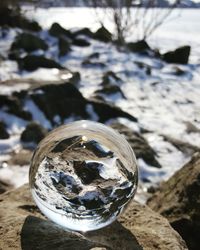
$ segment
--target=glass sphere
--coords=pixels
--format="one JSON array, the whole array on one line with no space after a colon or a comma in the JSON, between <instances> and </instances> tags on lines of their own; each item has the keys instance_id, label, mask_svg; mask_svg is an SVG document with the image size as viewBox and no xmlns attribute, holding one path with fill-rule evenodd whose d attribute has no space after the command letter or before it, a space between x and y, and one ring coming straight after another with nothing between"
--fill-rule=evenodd
<instances>
[{"instance_id":1,"label":"glass sphere","mask_svg":"<svg viewBox=\"0 0 200 250\"><path fill-rule=\"evenodd\" d=\"M125 206L135 194L137 186L138 176L136 161L134 154L130 146L123 136L111 128L99 123L84 120L71 123L67 125L61 126L50 133L41 141L34 153L31 163L29 178L32 195L37 205L45 216L56 223L68 229L78 231L87 231L99 229L113 222L122 211Z\"/></svg>"}]
</instances>

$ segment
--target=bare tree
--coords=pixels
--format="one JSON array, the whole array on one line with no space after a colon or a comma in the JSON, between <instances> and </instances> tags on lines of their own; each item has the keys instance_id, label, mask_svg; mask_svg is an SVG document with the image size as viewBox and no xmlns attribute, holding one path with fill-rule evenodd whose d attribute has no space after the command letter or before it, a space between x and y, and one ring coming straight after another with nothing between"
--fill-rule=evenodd
<instances>
[{"instance_id":1,"label":"bare tree","mask_svg":"<svg viewBox=\"0 0 200 250\"><path fill-rule=\"evenodd\" d=\"M114 27L114 35L118 44L121 45L125 44L126 38L131 35L138 39L145 39L150 36L153 32L163 24L171 14L174 8L179 4L180 0L174 0L174 2L169 5L166 4L169 3L165 1L153 0L100 0L102 1L95 0L91 0L93 5L96 10L96 15L100 24L105 26L105 19L109 19L113 23ZM101 12L103 8L104 14L104 18L98 14L99 7L101 7ZM160 7L165 7L161 11Z\"/></svg>"}]
</instances>

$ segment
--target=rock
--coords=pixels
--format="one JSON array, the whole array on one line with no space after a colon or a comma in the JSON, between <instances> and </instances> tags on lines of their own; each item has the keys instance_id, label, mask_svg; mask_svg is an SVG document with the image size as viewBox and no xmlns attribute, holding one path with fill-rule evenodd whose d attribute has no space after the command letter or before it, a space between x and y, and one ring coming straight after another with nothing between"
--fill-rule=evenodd
<instances>
[{"instance_id":1,"label":"rock","mask_svg":"<svg viewBox=\"0 0 200 250\"><path fill-rule=\"evenodd\" d=\"M100 53L99 52L95 52L91 54L88 56L88 59L98 59L100 57Z\"/></svg>"},{"instance_id":2,"label":"rock","mask_svg":"<svg viewBox=\"0 0 200 250\"><path fill-rule=\"evenodd\" d=\"M168 52L162 55L162 59L167 62L170 63L186 64L188 63L191 47L189 46L184 46L180 47L173 51Z\"/></svg>"},{"instance_id":3,"label":"rock","mask_svg":"<svg viewBox=\"0 0 200 250\"><path fill-rule=\"evenodd\" d=\"M112 34L103 26L102 26L94 33L93 37L94 39L99 40L103 42L107 43L112 41Z\"/></svg>"},{"instance_id":4,"label":"rock","mask_svg":"<svg viewBox=\"0 0 200 250\"><path fill-rule=\"evenodd\" d=\"M57 23L53 23L50 29L49 30L49 34L51 35L60 38L58 37L63 37L63 36L70 39L73 39L74 37L71 31L64 29L61 25Z\"/></svg>"},{"instance_id":5,"label":"rock","mask_svg":"<svg viewBox=\"0 0 200 250\"><path fill-rule=\"evenodd\" d=\"M149 165L154 167L161 168L161 166L159 162L157 161L156 157L156 153L151 147L146 140L142 135L134 131L122 124L116 122L111 124L111 127L119 131L119 133L123 134L131 146L133 150L136 155L136 159L141 158Z\"/></svg>"},{"instance_id":6,"label":"rock","mask_svg":"<svg viewBox=\"0 0 200 250\"><path fill-rule=\"evenodd\" d=\"M16 61L20 59L21 53L19 50L12 50L8 52L8 59L12 60L16 60Z\"/></svg>"},{"instance_id":7,"label":"rock","mask_svg":"<svg viewBox=\"0 0 200 250\"><path fill-rule=\"evenodd\" d=\"M78 85L81 80L81 74L78 72L73 72L72 77L71 76L68 80L71 84L76 85Z\"/></svg>"},{"instance_id":8,"label":"rock","mask_svg":"<svg viewBox=\"0 0 200 250\"><path fill-rule=\"evenodd\" d=\"M102 68L106 67L106 64L98 61L96 60L85 59L82 63L82 66L87 67L89 67Z\"/></svg>"},{"instance_id":9,"label":"rock","mask_svg":"<svg viewBox=\"0 0 200 250\"><path fill-rule=\"evenodd\" d=\"M1 194L13 188L13 186L8 183L4 182L5 181L0 180L0 194ZM0 201L1 203L1 198Z\"/></svg>"},{"instance_id":10,"label":"rock","mask_svg":"<svg viewBox=\"0 0 200 250\"><path fill-rule=\"evenodd\" d=\"M80 35L86 36L92 38L93 36L93 32L88 28L83 28L81 29L80 29L74 32L73 35L76 37Z\"/></svg>"},{"instance_id":11,"label":"rock","mask_svg":"<svg viewBox=\"0 0 200 250\"><path fill-rule=\"evenodd\" d=\"M174 66L172 70L174 71L172 73L177 76L183 76L189 73L187 71L180 68L181 67Z\"/></svg>"},{"instance_id":12,"label":"rock","mask_svg":"<svg viewBox=\"0 0 200 250\"><path fill-rule=\"evenodd\" d=\"M45 115L48 120L54 125L55 124L54 119L54 117L59 116L61 119L61 121L73 114L74 114L83 118L86 119L88 118L88 114L85 110L86 104L86 100L75 86L67 82L68 83L58 84L51 84L47 85L37 88L32 92L31 97L36 104Z\"/></svg>"},{"instance_id":13,"label":"rock","mask_svg":"<svg viewBox=\"0 0 200 250\"><path fill-rule=\"evenodd\" d=\"M32 118L32 116L30 112L26 110L23 109L23 105L21 100L17 97L13 95L9 96L4 95L0 95L0 108L5 108L7 112L17 116L25 120L31 120Z\"/></svg>"},{"instance_id":14,"label":"rock","mask_svg":"<svg viewBox=\"0 0 200 250\"><path fill-rule=\"evenodd\" d=\"M33 71L39 68L52 68L65 69L60 64L51 59L47 58L43 57L45 56L28 55L18 60L19 68L22 70Z\"/></svg>"},{"instance_id":15,"label":"rock","mask_svg":"<svg viewBox=\"0 0 200 250\"><path fill-rule=\"evenodd\" d=\"M148 202L148 205L154 210L160 213L167 218L174 229L177 230L186 242L190 250L198 250L200 245L200 237L199 239L200 231L200 153L196 153L188 163L182 168L178 171L166 182L162 184L159 191L155 193L152 197Z\"/></svg>"},{"instance_id":16,"label":"rock","mask_svg":"<svg viewBox=\"0 0 200 250\"><path fill-rule=\"evenodd\" d=\"M96 231L85 233L81 233L70 231L66 231L52 222L45 219L41 214L31 199L27 184L20 188L4 194L0 195L0 213L1 223L0 232L1 238L0 245L0 249L7 249L14 250L18 249L31 250L37 249L42 250L48 249L49 250L57 249L62 250L66 249L71 250L90 250L94 249L119 250L123 249L126 250L155 250L159 249L166 250L186 250L187 248L184 242L181 238L170 226L167 220L153 211L149 208L133 201L118 221L105 228Z\"/></svg>"},{"instance_id":17,"label":"rock","mask_svg":"<svg viewBox=\"0 0 200 250\"><path fill-rule=\"evenodd\" d=\"M91 100L84 98L80 92L75 86L68 82L64 83L58 84L49 84L35 89L31 91L29 95L40 109L45 115L48 120L54 125L59 125L54 121L55 117L59 116L61 124L64 120L72 115L74 115L83 119L91 119L92 116L97 114L99 122L104 122L112 118L120 117L124 117L133 121L138 121L135 117L112 105L101 101Z\"/></svg>"},{"instance_id":18,"label":"rock","mask_svg":"<svg viewBox=\"0 0 200 250\"><path fill-rule=\"evenodd\" d=\"M28 52L30 52L41 49L42 50L46 50L48 49L48 45L40 38L39 37L29 33L23 33L19 35L18 35L15 40L12 44L11 47L11 51L16 50L23 49Z\"/></svg>"},{"instance_id":19,"label":"rock","mask_svg":"<svg viewBox=\"0 0 200 250\"><path fill-rule=\"evenodd\" d=\"M139 53L144 52L148 50L150 50L150 48L146 41L144 40L139 40L141 41L127 43L127 48L132 52L134 52Z\"/></svg>"},{"instance_id":20,"label":"rock","mask_svg":"<svg viewBox=\"0 0 200 250\"><path fill-rule=\"evenodd\" d=\"M27 143L31 142L35 143L39 143L45 136L47 134L47 130L39 124L35 122L32 122L28 124L23 132L22 131L21 137L21 141Z\"/></svg>"},{"instance_id":21,"label":"rock","mask_svg":"<svg viewBox=\"0 0 200 250\"><path fill-rule=\"evenodd\" d=\"M198 147L187 142L185 142L181 140L174 138L170 136L164 135L162 135L164 139L165 140L172 144L174 146L179 150L188 156L190 156L194 154L196 152L200 151L200 147Z\"/></svg>"},{"instance_id":22,"label":"rock","mask_svg":"<svg viewBox=\"0 0 200 250\"><path fill-rule=\"evenodd\" d=\"M188 121L189 122L185 122L186 126L186 131L189 133L200 133L200 128L197 127L192 123Z\"/></svg>"},{"instance_id":23,"label":"rock","mask_svg":"<svg viewBox=\"0 0 200 250\"><path fill-rule=\"evenodd\" d=\"M82 38L75 38L73 41L73 45L81 47L85 47L90 46L90 42L89 42L86 40Z\"/></svg>"},{"instance_id":24,"label":"rock","mask_svg":"<svg viewBox=\"0 0 200 250\"><path fill-rule=\"evenodd\" d=\"M147 75L151 75L151 69L150 65L147 64L142 62L137 61L133 62L141 69L145 69L144 70Z\"/></svg>"},{"instance_id":25,"label":"rock","mask_svg":"<svg viewBox=\"0 0 200 250\"><path fill-rule=\"evenodd\" d=\"M116 85L109 85L111 86L106 86L101 89L97 90L93 93L98 94L109 95L107 96L111 95L115 95L117 94L122 98L126 99L126 98L120 87Z\"/></svg>"},{"instance_id":26,"label":"rock","mask_svg":"<svg viewBox=\"0 0 200 250\"><path fill-rule=\"evenodd\" d=\"M59 51L59 56L64 56L70 52L71 51L70 46L71 45L69 41L63 37L61 37L63 36L59 37L58 43Z\"/></svg>"},{"instance_id":27,"label":"rock","mask_svg":"<svg viewBox=\"0 0 200 250\"><path fill-rule=\"evenodd\" d=\"M8 139L9 138L9 134L6 129L6 124L2 121L0 121L0 137L1 141L3 139Z\"/></svg>"},{"instance_id":28,"label":"rock","mask_svg":"<svg viewBox=\"0 0 200 250\"><path fill-rule=\"evenodd\" d=\"M115 73L111 71L108 71L104 74L101 85L106 86L113 85L117 85L121 83L122 82L121 78L118 77Z\"/></svg>"},{"instance_id":29,"label":"rock","mask_svg":"<svg viewBox=\"0 0 200 250\"><path fill-rule=\"evenodd\" d=\"M16 8L1 7L0 10L0 17L1 15L0 22L0 26L18 27L24 29L32 31L40 31L41 29L40 25L35 21L31 21L27 19L21 14L19 10L16 10Z\"/></svg>"},{"instance_id":30,"label":"rock","mask_svg":"<svg viewBox=\"0 0 200 250\"><path fill-rule=\"evenodd\" d=\"M123 117L135 122L137 122L137 118L124 111L117 107L111 104L109 104L103 101L98 100L100 101L94 100L96 101L90 100L88 100L88 103L90 106L91 104L93 109L98 116L98 121L103 123L110 119L119 117Z\"/></svg>"}]
</instances>

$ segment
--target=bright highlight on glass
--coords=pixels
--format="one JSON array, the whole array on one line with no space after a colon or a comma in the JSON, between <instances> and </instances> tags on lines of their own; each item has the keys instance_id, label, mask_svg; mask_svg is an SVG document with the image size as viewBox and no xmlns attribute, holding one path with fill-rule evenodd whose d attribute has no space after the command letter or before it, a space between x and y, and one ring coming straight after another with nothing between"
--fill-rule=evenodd
<instances>
[{"instance_id":1,"label":"bright highlight on glass","mask_svg":"<svg viewBox=\"0 0 200 250\"><path fill-rule=\"evenodd\" d=\"M85 231L96 230L112 223L122 211L126 204L129 202L136 192L138 176L136 161L133 151L124 137L112 129L102 124L89 121L78 121L55 129L44 138L38 146L33 156L31 164L29 176L31 192L36 203L44 215L56 223L70 230Z\"/></svg>"}]
</instances>

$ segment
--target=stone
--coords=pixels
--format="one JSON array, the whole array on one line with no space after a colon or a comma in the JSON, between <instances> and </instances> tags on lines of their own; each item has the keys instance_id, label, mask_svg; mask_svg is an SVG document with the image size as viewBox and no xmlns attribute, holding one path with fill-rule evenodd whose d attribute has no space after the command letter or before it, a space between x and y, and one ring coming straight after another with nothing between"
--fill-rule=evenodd
<instances>
[{"instance_id":1,"label":"stone","mask_svg":"<svg viewBox=\"0 0 200 250\"><path fill-rule=\"evenodd\" d=\"M22 58L18 59L18 62L17 60L20 69L22 70L33 71L39 68L53 68L64 69L64 67L60 65L60 64L53 60L45 57L44 56L28 55Z\"/></svg>"},{"instance_id":2,"label":"stone","mask_svg":"<svg viewBox=\"0 0 200 250\"><path fill-rule=\"evenodd\" d=\"M81 74L78 72L73 72L72 75L73 76L69 78L69 82L74 85L78 85L81 80Z\"/></svg>"},{"instance_id":3,"label":"stone","mask_svg":"<svg viewBox=\"0 0 200 250\"><path fill-rule=\"evenodd\" d=\"M14 187L10 184L5 182L6 181L0 180L0 194L1 194L13 188Z\"/></svg>"},{"instance_id":4,"label":"stone","mask_svg":"<svg viewBox=\"0 0 200 250\"><path fill-rule=\"evenodd\" d=\"M59 56L64 56L70 52L71 51L70 46L71 44L68 40L61 36L62 37L57 38L59 39L58 42L59 52Z\"/></svg>"},{"instance_id":5,"label":"stone","mask_svg":"<svg viewBox=\"0 0 200 250\"><path fill-rule=\"evenodd\" d=\"M42 111L50 122L54 125L54 118L57 114L62 121L71 115L75 115L84 119L89 119L91 115L87 110L89 104L93 108L98 117L98 121L103 122L112 118L121 117L125 117L133 121L137 121L137 119L131 115L118 108L113 105L105 103L100 101L90 100L85 99L77 88L73 85L68 82L67 83L57 84L52 84L44 86L37 88L32 92L31 97L36 104Z\"/></svg>"},{"instance_id":6,"label":"stone","mask_svg":"<svg viewBox=\"0 0 200 250\"><path fill-rule=\"evenodd\" d=\"M165 141L168 141L170 143L180 151L184 153L185 155L190 156L191 156L196 152L200 151L200 147L198 147L187 142L183 141L179 139L177 139L167 135L162 135Z\"/></svg>"},{"instance_id":7,"label":"stone","mask_svg":"<svg viewBox=\"0 0 200 250\"><path fill-rule=\"evenodd\" d=\"M186 242L189 249L192 250L198 250L200 245L200 184L200 154L198 151L192 158L184 167L179 170L166 182L161 185L159 190L152 196L148 202L148 204L152 209L166 217L169 221L172 226L183 238Z\"/></svg>"},{"instance_id":8,"label":"stone","mask_svg":"<svg viewBox=\"0 0 200 250\"><path fill-rule=\"evenodd\" d=\"M42 50L46 50L48 49L48 45L40 38L39 37L29 33L23 33L19 35L18 35L15 40L12 44L11 47L11 51L16 50L23 49L27 52L30 52L41 49Z\"/></svg>"},{"instance_id":9,"label":"stone","mask_svg":"<svg viewBox=\"0 0 200 250\"><path fill-rule=\"evenodd\" d=\"M1 108L5 107L7 112L17 116L25 120L26 120L30 121L32 118L32 116L30 112L26 110L23 109L23 105L21 100L16 96L13 95L9 96L4 95L0 95L0 108Z\"/></svg>"},{"instance_id":10,"label":"stone","mask_svg":"<svg viewBox=\"0 0 200 250\"><path fill-rule=\"evenodd\" d=\"M60 38L58 37L63 37L63 36L70 39L73 39L74 37L71 31L68 30L63 28L60 24L56 23L53 23L49 30L49 34L51 35Z\"/></svg>"},{"instance_id":11,"label":"stone","mask_svg":"<svg viewBox=\"0 0 200 250\"><path fill-rule=\"evenodd\" d=\"M150 48L146 41L144 40L139 40L141 41L127 43L127 47L131 52L140 53L144 52L148 50L150 50Z\"/></svg>"},{"instance_id":12,"label":"stone","mask_svg":"<svg viewBox=\"0 0 200 250\"><path fill-rule=\"evenodd\" d=\"M41 30L41 28L39 24L35 21L31 21L24 17L20 12L20 11L15 8L3 7L1 7L0 10L0 15L1 17L0 22L0 26L3 26L16 27L36 32Z\"/></svg>"},{"instance_id":13,"label":"stone","mask_svg":"<svg viewBox=\"0 0 200 250\"><path fill-rule=\"evenodd\" d=\"M8 139L9 137L9 133L7 132L6 125L3 121L0 121L0 137L1 141L3 139Z\"/></svg>"},{"instance_id":14,"label":"stone","mask_svg":"<svg viewBox=\"0 0 200 250\"><path fill-rule=\"evenodd\" d=\"M153 167L161 168L161 166L157 159L156 158L156 153L151 147L148 143L146 139L140 134L132 130L126 126L122 124L115 122L111 124L111 127L117 130L118 130L119 133L123 134L131 146L137 158L141 158L149 165Z\"/></svg>"},{"instance_id":15,"label":"stone","mask_svg":"<svg viewBox=\"0 0 200 250\"><path fill-rule=\"evenodd\" d=\"M107 71L103 76L101 85L104 86L114 85L118 85L118 84L122 83L121 77L120 79L113 71Z\"/></svg>"},{"instance_id":16,"label":"stone","mask_svg":"<svg viewBox=\"0 0 200 250\"><path fill-rule=\"evenodd\" d=\"M75 38L73 41L73 45L81 47L86 47L90 46L90 41L89 43L86 39L80 38Z\"/></svg>"},{"instance_id":17,"label":"stone","mask_svg":"<svg viewBox=\"0 0 200 250\"><path fill-rule=\"evenodd\" d=\"M162 55L161 58L165 61L169 63L186 64L188 63L191 47L189 46L184 46L180 47L173 51L168 52Z\"/></svg>"},{"instance_id":18,"label":"stone","mask_svg":"<svg viewBox=\"0 0 200 250\"><path fill-rule=\"evenodd\" d=\"M82 95L77 88L73 85L67 82L68 83L56 84L51 84L47 85L37 88L32 92L31 97L36 104L45 115L48 120L53 124L54 124L54 117L58 115L61 119L61 121L73 114L75 114L84 118L88 118L88 116L85 110L86 101Z\"/></svg>"},{"instance_id":19,"label":"stone","mask_svg":"<svg viewBox=\"0 0 200 250\"><path fill-rule=\"evenodd\" d=\"M141 69L145 69L144 70L147 75L151 75L151 66L143 62L137 61L133 62Z\"/></svg>"},{"instance_id":20,"label":"stone","mask_svg":"<svg viewBox=\"0 0 200 250\"><path fill-rule=\"evenodd\" d=\"M112 41L112 34L103 26L102 26L94 33L93 37L94 39L99 40L103 42L107 43Z\"/></svg>"},{"instance_id":21,"label":"stone","mask_svg":"<svg viewBox=\"0 0 200 250\"><path fill-rule=\"evenodd\" d=\"M88 56L88 59L98 59L100 57L100 53L99 52L95 52L91 54Z\"/></svg>"},{"instance_id":22,"label":"stone","mask_svg":"<svg viewBox=\"0 0 200 250\"><path fill-rule=\"evenodd\" d=\"M184 241L181 238L170 226L167 220L153 211L149 208L133 201L118 221L103 229L86 233L67 231L58 226L52 222L45 219L31 199L28 184L10 192L0 195L0 215L1 221L0 232L1 238L0 245L0 249L8 249L12 250L24 249L22 250L34 249L43 250L47 249L51 250L55 249L64 250L64 249L75 250L79 249L84 250L100 249L113 250L119 250L123 249L130 250L155 250L159 249L166 250L186 250L187 248Z\"/></svg>"},{"instance_id":23,"label":"stone","mask_svg":"<svg viewBox=\"0 0 200 250\"><path fill-rule=\"evenodd\" d=\"M95 91L94 93L97 94L109 95L107 96L112 95L118 94L121 98L127 99L126 98L120 87L116 85L109 85L111 86L106 86L101 89Z\"/></svg>"},{"instance_id":24,"label":"stone","mask_svg":"<svg viewBox=\"0 0 200 250\"><path fill-rule=\"evenodd\" d=\"M186 131L189 133L200 133L200 128L194 125L192 122L188 121L186 122L185 123L186 127Z\"/></svg>"},{"instance_id":25,"label":"stone","mask_svg":"<svg viewBox=\"0 0 200 250\"><path fill-rule=\"evenodd\" d=\"M133 116L128 113L117 107L112 104L109 104L103 101L99 100L88 100L87 104L92 105L93 109L98 116L98 121L103 123L110 119L119 117L123 117L128 119L134 122L137 122L137 118Z\"/></svg>"},{"instance_id":26,"label":"stone","mask_svg":"<svg viewBox=\"0 0 200 250\"><path fill-rule=\"evenodd\" d=\"M76 37L81 35L86 36L92 38L93 36L93 32L88 28L83 28L81 29L80 29L74 32L73 35Z\"/></svg>"},{"instance_id":27,"label":"stone","mask_svg":"<svg viewBox=\"0 0 200 250\"><path fill-rule=\"evenodd\" d=\"M103 68L107 67L106 66L106 64L97 60L93 59L86 58L82 63L82 66L87 67Z\"/></svg>"},{"instance_id":28,"label":"stone","mask_svg":"<svg viewBox=\"0 0 200 250\"><path fill-rule=\"evenodd\" d=\"M27 143L33 142L38 144L45 136L47 134L47 130L39 124L35 122L32 122L28 124L23 132L22 131L21 137L21 141Z\"/></svg>"}]
</instances>

